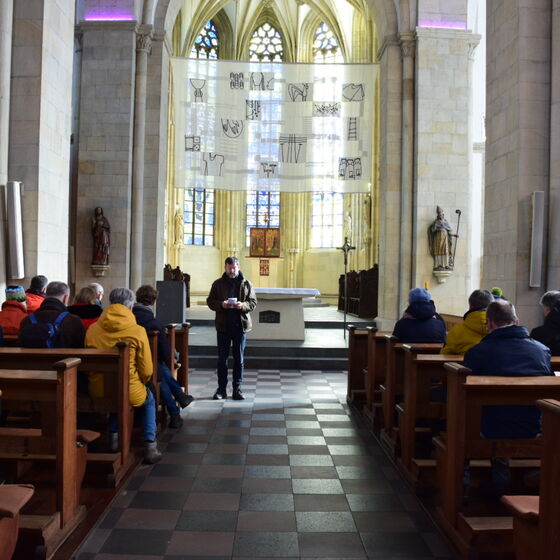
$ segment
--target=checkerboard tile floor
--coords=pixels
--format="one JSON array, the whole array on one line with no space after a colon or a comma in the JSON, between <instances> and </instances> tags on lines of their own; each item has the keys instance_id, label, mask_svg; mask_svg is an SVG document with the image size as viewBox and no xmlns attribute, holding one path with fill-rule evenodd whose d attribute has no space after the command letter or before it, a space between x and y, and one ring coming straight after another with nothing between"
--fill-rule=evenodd
<instances>
[{"instance_id":1,"label":"checkerboard tile floor","mask_svg":"<svg viewBox=\"0 0 560 560\"><path fill-rule=\"evenodd\" d=\"M184 425L179 431L169 431L159 442L165 455L159 465L140 467L75 555L78 560L140 560L305 558L452 559L456 557L372 437L354 421L345 402L346 374L317 371L281 371L272 369L245 372L243 389L246 401L212 401L217 384L214 370L192 370L188 387L196 401L183 411Z\"/></svg>"}]
</instances>

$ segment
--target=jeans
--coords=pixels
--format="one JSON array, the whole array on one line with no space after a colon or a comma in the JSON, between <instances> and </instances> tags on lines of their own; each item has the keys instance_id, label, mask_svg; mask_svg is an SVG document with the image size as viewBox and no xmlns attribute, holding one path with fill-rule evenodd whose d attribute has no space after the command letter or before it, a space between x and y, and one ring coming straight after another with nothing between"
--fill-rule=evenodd
<instances>
[{"instance_id":1,"label":"jeans","mask_svg":"<svg viewBox=\"0 0 560 560\"><path fill-rule=\"evenodd\" d=\"M160 386L160 394L169 414L179 414L180 410L176 404L175 397L183 395L183 390L177 381L173 376L171 371L165 362L158 362L158 378L161 383Z\"/></svg>"},{"instance_id":2,"label":"jeans","mask_svg":"<svg viewBox=\"0 0 560 560\"><path fill-rule=\"evenodd\" d=\"M232 348L234 362L233 369L233 377L232 382L233 390L239 390L243 381L243 357L246 341L246 336L241 329L237 330L230 329L225 332L217 331L218 355L217 365L218 389L225 393L228 381L228 371L227 362L231 346Z\"/></svg>"},{"instance_id":3,"label":"jeans","mask_svg":"<svg viewBox=\"0 0 560 560\"><path fill-rule=\"evenodd\" d=\"M141 427L143 436L143 440L151 442L156 440L156 406L154 397L151 391L147 387L147 397L143 405L137 408L141 411L142 418L141 423ZM114 433L118 432L118 420L116 414L112 413L109 418L109 432Z\"/></svg>"}]
</instances>

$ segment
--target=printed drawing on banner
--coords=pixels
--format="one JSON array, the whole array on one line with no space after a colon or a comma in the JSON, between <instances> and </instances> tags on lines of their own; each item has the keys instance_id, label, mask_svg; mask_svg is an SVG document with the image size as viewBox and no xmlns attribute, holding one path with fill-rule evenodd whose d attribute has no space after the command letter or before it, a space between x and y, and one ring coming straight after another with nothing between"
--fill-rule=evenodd
<instances>
[{"instance_id":1,"label":"printed drawing on banner","mask_svg":"<svg viewBox=\"0 0 560 560\"><path fill-rule=\"evenodd\" d=\"M308 97L312 98L312 83L289 83L287 88L289 99L293 102L302 102L307 101Z\"/></svg>"},{"instance_id":2,"label":"printed drawing on banner","mask_svg":"<svg viewBox=\"0 0 560 560\"><path fill-rule=\"evenodd\" d=\"M260 162L259 173L259 177L269 179L277 177L278 173L278 162Z\"/></svg>"},{"instance_id":3,"label":"printed drawing on banner","mask_svg":"<svg viewBox=\"0 0 560 560\"><path fill-rule=\"evenodd\" d=\"M262 111L261 101L257 100L246 100L246 120L260 120Z\"/></svg>"},{"instance_id":4,"label":"printed drawing on banner","mask_svg":"<svg viewBox=\"0 0 560 560\"><path fill-rule=\"evenodd\" d=\"M238 138L242 134L244 127L244 120L228 119L223 119L222 117L221 121L222 129L225 135L229 138Z\"/></svg>"},{"instance_id":5,"label":"printed drawing on banner","mask_svg":"<svg viewBox=\"0 0 560 560\"><path fill-rule=\"evenodd\" d=\"M242 72L238 73L232 72L230 72L230 89L244 89L244 73Z\"/></svg>"},{"instance_id":6,"label":"printed drawing on banner","mask_svg":"<svg viewBox=\"0 0 560 560\"><path fill-rule=\"evenodd\" d=\"M280 154L280 161L284 163L305 163L306 157L307 137L305 136L293 134L280 134L279 138Z\"/></svg>"},{"instance_id":7,"label":"printed drawing on banner","mask_svg":"<svg viewBox=\"0 0 560 560\"><path fill-rule=\"evenodd\" d=\"M270 72L250 72L250 90L263 91L269 90L270 91L274 90L274 73Z\"/></svg>"},{"instance_id":8,"label":"printed drawing on banner","mask_svg":"<svg viewBox=\"0 0 560 560\"><path fill-rule=\"evenodd\" d=\"M191 85L193 90L194 101L195 103L202 102L207 102L207 93L206 80L202 79L188 79Z\"/></svg>"},{"instance_id":9,"label":"printed drawing on banner","mask_svg":"<svg viewBox=\"0 0 560 560\"><path fill-rule=\"evenodd\" d=\"M358 102L363 100L365 96L363 84L347 83L349 84L343 84L342 90L342 94L343 98L347 101L354 101Z\"/></svg>"},{"instance_id":10,"label":"printed drawing on banner","mask_svg":"<svg viewBox=\"0 0 560 560\"><path fill-rule=\"evenodd\" d=\"M361 179L362 173L362 168L361 157L355 158L339 158L338 175L339 179L346 180L354 180Z\"/></svg>"},{"instance_id":11,"label":"printed drawing on banner","mask_svg":"<svg viewBox=\"0 0 560 560\"><path fill-rule=\"evenodd\" d=\"M198 152L200 151L201 143L200 136L189 136L185 135L185 151Z\"/></svg>"},{"instance_id":12,"label":"printed drawing on banner","mask_svg":"<svg viewBox=\"0 0 560 560\"><path fill-rule=\"evenodd\" d=\"M337 102L313 102L313 111L312 115L315 117L340 117L341 103Z\"/></svg>"},{"instance_id":13,"label":"printed drawing on banner","mask_svg":"<svg viewBox=\"0 0 560 560\"><path fill-rule=\"evenodd\" d=\"M224 155L211 152L203 152L203 166L202 170L204 176L212 176L223 177Z\"/></svg>"},{"instance_id":14,"label":"printed drawing on banner","mask_svg":"<svg viewBox=\"0 0 560 560\"><path fill-rule=\"evenodd\" d=\"M358 140L358 117L349 117L347 120L347 141Z\"/></svg>"}]
</instances>

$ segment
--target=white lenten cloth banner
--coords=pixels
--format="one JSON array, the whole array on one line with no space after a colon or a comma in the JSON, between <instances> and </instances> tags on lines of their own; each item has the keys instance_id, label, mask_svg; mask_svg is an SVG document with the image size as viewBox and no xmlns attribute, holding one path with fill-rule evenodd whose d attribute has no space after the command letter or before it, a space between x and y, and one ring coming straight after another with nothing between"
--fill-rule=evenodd
<instances>
[{"instance_id":1,"label":"white lenten cloth banner","mask_svg":"<svg viewBox=\"0 0 560 560\"><path fill-rule=\"evenodd\" d=\"M176 187L185 188L199 187L233 190L254 190L292 192L316 191L331 192L370 192L371 183L374 121L374 92L378 66L374 64L299 64L240 62L173 58L172 63L174 86Z\"/></svg>"}]
</instances>

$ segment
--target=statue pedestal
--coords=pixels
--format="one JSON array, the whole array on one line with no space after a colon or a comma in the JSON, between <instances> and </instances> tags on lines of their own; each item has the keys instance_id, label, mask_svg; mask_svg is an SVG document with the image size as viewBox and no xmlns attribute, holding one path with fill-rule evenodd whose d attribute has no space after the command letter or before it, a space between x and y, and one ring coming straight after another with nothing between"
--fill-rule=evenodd
<instances>
[{"instance_id":1,"label":"statue pedestal","mask_svg":"<svg viewBox=\"0 0 560 560\"><path fill-rule=\"evenodd\" d=\"M445 283L448 277L452 274L453 270L433 270L433 274L437 279L438 283Z\"/></svg>"},{"instance_id":2,"label":"statue pedestal","mask_svg":"<svg viewBox=\"0 0 560 560\"><path fill-rule=\"evenodd\" d=\"M165 281L157 281L156 287L158 291L158 297L156 305L156 318L164 325L171 323L175 323L182 324L186 318L186 287L183 281Z\"/></svg>"},{"instance_id":3,"label":"statue pedestal","mask_svg":"<svg viewBox=\"0 0 560 560\"><path fill-rule=\"evenodd\" d=\"M109 271L110 267L110 265L100 265L92 264L91 267L94 276L97 277L104 277L107 272Z\"/></svg>"}]
</instances>

